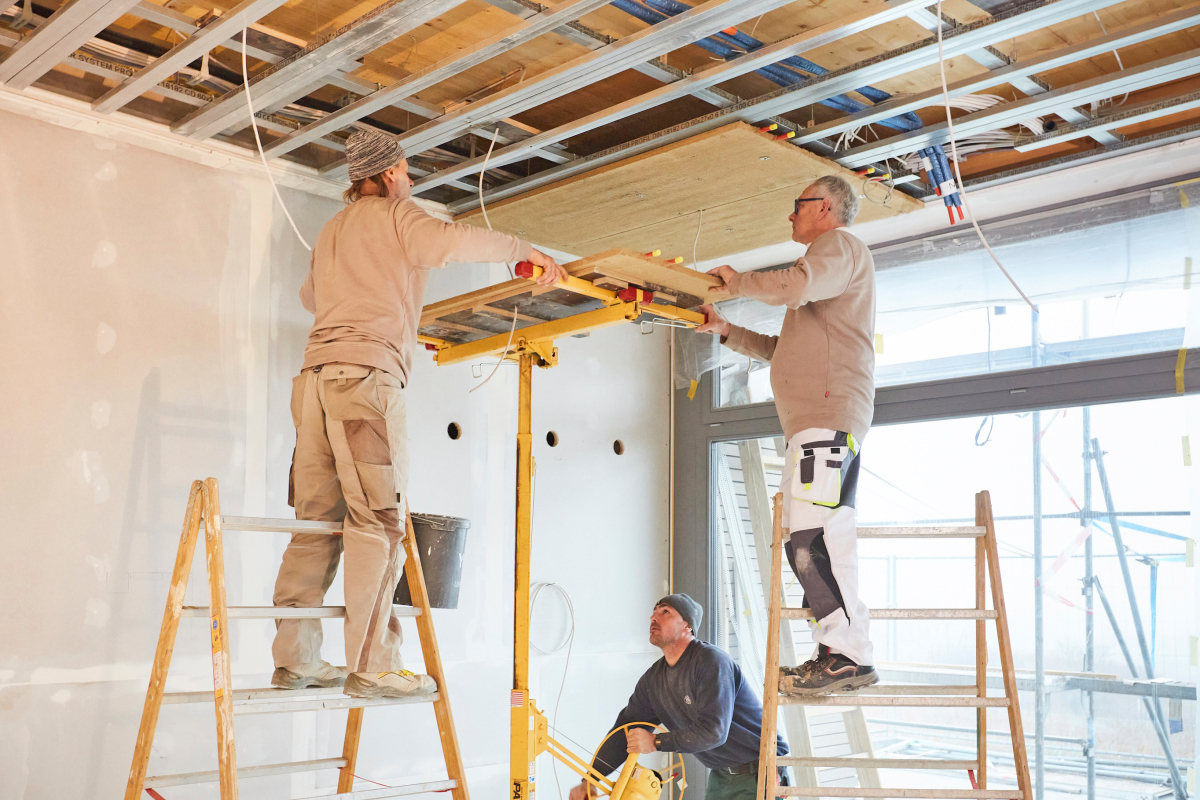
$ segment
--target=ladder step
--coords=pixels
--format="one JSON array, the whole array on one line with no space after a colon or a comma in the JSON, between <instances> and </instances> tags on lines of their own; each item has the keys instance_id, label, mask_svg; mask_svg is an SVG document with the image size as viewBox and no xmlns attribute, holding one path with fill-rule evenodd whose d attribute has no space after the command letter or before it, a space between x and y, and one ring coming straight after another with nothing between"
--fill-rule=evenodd
<instances>
[{"instance_id":1,"label":"ladder step","mask_svg":"<svg viewBox=\"0 0 1200 800\"><path fill-rule=\"evenodd\" d=\"M922 696L874 696L849 693L844 695L791 696L781 695L779 700L781 704L804 705L849 706L942 707L1006 707L1010 704L1007 697L944 697Z\"/></svg>"},{"instance_id":2,"label":"ladder step","mask_svg":"<svg viewBox=\"0 0 1200 800\"><path fill-rule=\"evenodd\" d=\"M340 757L299 762L295 762L239 768L237 772L238 779L262 777L301 772L340 768L346 766L347 759ZM215 782L219 781L219 771L209 771L147 777L143 785L147 788L153 788Z\"/></svg>"},{"instance_id":3,"label":"ladder step","mask_svg":"<svg viewBox=\"0 0 1200 800\"><path fill-rule=\"evenodd\" d=\"M409 698L359 698L349 697L336 688L311 688L292 690L271 688L267 689L233 691L234 713L238 715L249 714L288 713L296 712L429 703L437 702L440 698L439 694ZM213 701L212 690L164 694L163 703L181 704Z\"/></svg>"},{"instance_id":4,"label":"ladder step","mask_svg":"<svg viewBox=\"0 0 1200 800\"><path fill-rule=\"evenodd\" d=\"M331 606L302 608L254 606L227 606L227 619L284 619L307 618L345 618L345 606ZM210 606L183 606L181 617L210 617ZM422 609L407 606L393 605L393 614L402 617L416 617L422 614Z\"/></svg>"},{"instance_id":5,"label":"ladder step","mask_svg":"<svg viewBox=\"0 0 1200 800\"><path fill-rule=\"evenodd\" d=\"M777 758L777 763L782 766L792 766L821 768L826 767L896 769L919 769L978 770L978 760L883 758L827 757L800 757L782 756Z\"/></svg>"},{"instance_id":6,"label":"ladder step","mask_svg":"<svg viewBox=\"0 0 1200 800\"><path fill-rule=\"evenodd\" d=\"M981 526L890 526L888 527L858 527L857 532L857 538L979 538L984 536L986 532L985 528Z\"/></svg>"},{"instance_id":7,"label":"ladder step","mask_svg":"<svg viewBox=\"0 0 1200 800\"><path fill-rule=\"evenodd\" d=\"M875 798L890 798L940 800L1023 800L1023 793L1016 789L1004 790L941 789L881 788L839 787L789 787L775 787L775 793L784 796L819 797Z\"/></svg>"},{"instance_id":8,"label":"ladder step","mask_svg":"<svg viewBox=\"0 0 1200 800\"><path fill-rule=\"evenodd\" d=\"M978 688L973 685L941 685L919 684L878 684L857 690L857 694L882 695L950 695L975 696Z\"/></svg>"},{"instance_id":9,"label":"ladder step","mask_svg":"<svg viewBox=\"0 0 1200 800\"><path fill-rule=\"evenodd\" d=\"M873 620L936 620L977 620L994 619L998 616L995 610L963 609L872 609L869 616ZM813 619L813 613L810 609L800 608L781 608L781 614L783 619Z\"/></svg>"},{"instance_id":10,"label":"ladder step","mask_svg":"<svg viewBox=\"0 0 1200 800\"><path fill-rule=\"evenodd\" d=\"M340 793L331 795L327 794L315 795L304 798L301 800L385 800L391 798L431 792L439 792L458 788L457 780L442 780L425 783L391 787L368 789Z\"/></svg>"},{"instance_id":11,"label":"ladder step","mask_svg":"<svg viewBox=\"0 0 1200 800\"><path fill-rule=\"evenodd\" d=\"M302 520L227 516L222 515L221 520L222 530L303 533L338 535L342 533L343 524L339 522L307 521Z\"/></svg>"}]
</instances>

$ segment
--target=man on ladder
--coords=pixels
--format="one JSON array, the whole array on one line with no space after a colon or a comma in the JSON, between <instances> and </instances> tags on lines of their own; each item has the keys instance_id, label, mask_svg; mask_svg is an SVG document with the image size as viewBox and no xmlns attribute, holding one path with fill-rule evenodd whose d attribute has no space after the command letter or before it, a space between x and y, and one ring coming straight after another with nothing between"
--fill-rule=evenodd
<instances>
[{"instance_id":1,"label":"man on ladder","mask_svg":"<svg viewBox=\"0 0 1200 800\"><path fill-rule=\"evenodd\" d=\"M346 154L352 186L345 194L348 206L327 223L318 238L300 300L315 315L301 373L294 381L290 409L298 432L288 495L299 520L344 521L343 535L294 534L284 554L274 593L274 606L319 607L336 571L342 550L346 550L345 597L345 668L333 666L321 659L322 623L316 618L278 620L272 684L281 688L345 686L346 694L357 697L401 697L436 692L432 678L403 670L400 657L401 628L392 611L393 594L403 566L403 526L397 498L407 490L406 396L428 271L455 262L531 261L545 270L538 283L549 286L567 274L553 260L515 237L435 219L412 201L404 151L394 139L376 131L359 131L347 139Z\"/></svg>"},{"instance_id":2,"label":"man on ladder","mask_svg":"<svg viewBox=\"0 0 1200 800\"><path fill-rule=\"evenodd\" d=\"M728 293L787 308L779 336L766 336L729 323L710 305L702 306L707 321L696 330L720 335L722 344L742 354L771 364L771 385L787 443L780 491L784 493L783 517L788 561L805 591L804 606L814 612L810 625L819 649L812 659L798 667L781 669L780 692L787 694L821 694L858 689L877 682L869 636L869 610L859 597L855 500L861 445L873 418L875 281L873 260L867 246L847 230L857 214L860 202L850 184L838 176L824 176L807 187L796 201L790 220L793 240L808 245L805 255L784 271L739 273L724 265L709 272L723 279Z\"/></svg>"}]
</instances>

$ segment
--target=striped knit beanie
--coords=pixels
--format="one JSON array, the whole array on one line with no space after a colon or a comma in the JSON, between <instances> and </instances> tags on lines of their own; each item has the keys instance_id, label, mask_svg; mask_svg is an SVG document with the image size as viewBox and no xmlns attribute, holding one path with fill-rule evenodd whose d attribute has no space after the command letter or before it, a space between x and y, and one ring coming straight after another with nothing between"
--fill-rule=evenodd
<instances>
[{"instance_id":1,"label":"striped knit beanie","mask_svg":"<svg viewBox=\"0 0 1200 800\"><path fill-rule=\"evenodd\" d=\"M386 134L372 130L360 130L355 132L347 139L345 151L349 170L349 177L353 181L376 175L394 166L405 157L405 151L398 141Z\"/></svg>"}]
</instances>

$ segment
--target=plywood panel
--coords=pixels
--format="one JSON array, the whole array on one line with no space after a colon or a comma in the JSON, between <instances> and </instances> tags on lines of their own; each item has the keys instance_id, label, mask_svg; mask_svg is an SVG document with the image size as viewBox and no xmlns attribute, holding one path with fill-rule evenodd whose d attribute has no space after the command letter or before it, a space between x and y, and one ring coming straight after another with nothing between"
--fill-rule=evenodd
<instances>
[{"instance_id":1,"label":"plywood panel","mask_svg":"<svg viewBox=\"0 0 1200 800\"><path fill-rule=\"evenodd\" d=\"M858 188L863 180L839 165L762 133L746 123L736 123L487 207L493 227L543 245L584 256L617 247L642 252L660 249L665 257L681 256L692 262L693 245L700 260L721 257L788 240L793 199L817 176L839 174ZM920 208L922 204L896 191L886 207L864 200L858 221L864 222ZM477 209L459 216L471 222L481 217ZM703 221L696 239L702 211Z\"/></svg>"}]
</instances>

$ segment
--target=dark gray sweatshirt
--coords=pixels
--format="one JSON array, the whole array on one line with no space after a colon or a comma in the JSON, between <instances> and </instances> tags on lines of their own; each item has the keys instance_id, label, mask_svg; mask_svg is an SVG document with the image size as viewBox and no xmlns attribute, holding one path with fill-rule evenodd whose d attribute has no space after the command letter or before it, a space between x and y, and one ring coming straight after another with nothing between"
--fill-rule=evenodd
<instances>
[{"instance_id":1,"label":"dark gray sweatshirt","mask_svg":"<svg viewBox=\"0 0 1200 800\"><path fill-rule=\"evenodd\" d=\"M628 704L619 714L612 730L634 721L665 725L670 731L658 734L660 752L693 753L709 769L742 765L759 758L762 715L761 701L730 656L721 649L695 639L687 647L675 665L669 666L664 657L655 662L638 682ZM603 774L610 774L625 763L627 742L623 731L611 736L594 758L593 767ZM790 751L781 737L777 737L777 755L785 755Z\"/></svg>"}]
</instances>

